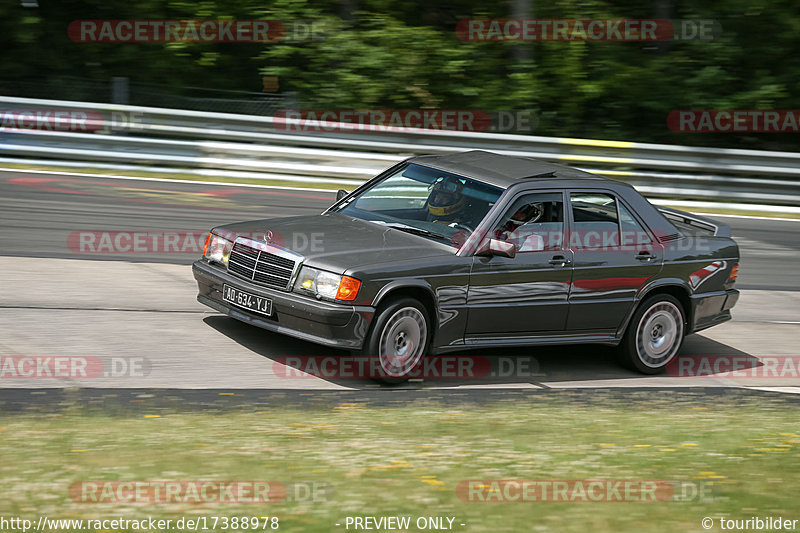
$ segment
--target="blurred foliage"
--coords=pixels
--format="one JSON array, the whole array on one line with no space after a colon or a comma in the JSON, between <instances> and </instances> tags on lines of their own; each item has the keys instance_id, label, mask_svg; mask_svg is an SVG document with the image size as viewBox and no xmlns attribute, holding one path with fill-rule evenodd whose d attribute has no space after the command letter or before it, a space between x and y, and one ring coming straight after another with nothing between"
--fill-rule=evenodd
<instances>
[{"instance_id":1,"label":"blurred foliage","mask_svg":"<svg viewBox=\"0 0 800 533\"><path fill-rule=\"evenodd\" d=\"M57 98L60 80L77 77L104 82L115 76L125 76L138 83L154 83L184 95L194 87L259 92L263 75L279 77L280 91L295 93L299 106L306 109L407 109L418 108L508 110L536 110L539 119L531 134L776 149L796 149L795 134L692 134L671 132L666 125L667 114L674 109L800 109L795 89L800 72L800 3L784 0L728 0L691 2L687 0L559 0L546 4L530 0L488 3L477 0L428 0L424 2L405 0L210 0L195 2L180 0L38 0L38 7L25 7L17 0L0 3L0 32L4 39L0 81L45 80ZM454 33L458 21L467 18L510 18L516 5L533 18L627 18L712 19L723 27L714 41L673 41L661 43L610 42L464 43ZM275 43L75 43L66 36L69 22L80 19L278 19L291 30L313 22L312 39L288 39Z\"/></svg>"}]
</instances>

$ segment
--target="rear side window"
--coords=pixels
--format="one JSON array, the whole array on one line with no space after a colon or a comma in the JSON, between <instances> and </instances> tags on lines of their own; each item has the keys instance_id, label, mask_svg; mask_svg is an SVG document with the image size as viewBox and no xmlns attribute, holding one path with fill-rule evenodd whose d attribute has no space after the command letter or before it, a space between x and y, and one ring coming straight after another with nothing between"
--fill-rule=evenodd
<instances>
[{"instance_id":1,"label":"rear side window","mask_svg":"<svg viewBox=\"0 0 800 533\"><path fill-rule=\"evenodd\" d=\"M647 232L637 220L633 216L623 203L619 203L619 211L622 234L621 237L622 246L631 245L651 244L652 240Z\"/></svg>"},{"instance_id":2,"label":"rear side window","mask_svg":"<svg viewBox=\"0 0 800 533\"><path fill-rule=\"evenodd\" d=\"M574 225L570 240L570 246L576 248L589 248L593 249L615 247L619 247L619 223L616 199L611 195L600 193L571 193L570 198Z\"/></svg>"}]
</instances>

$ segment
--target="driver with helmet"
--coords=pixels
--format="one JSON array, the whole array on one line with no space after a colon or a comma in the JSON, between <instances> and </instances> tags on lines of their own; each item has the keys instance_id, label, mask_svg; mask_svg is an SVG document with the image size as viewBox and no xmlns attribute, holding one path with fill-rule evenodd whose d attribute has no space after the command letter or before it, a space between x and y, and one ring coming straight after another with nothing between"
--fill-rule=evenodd
<instances>
[{"instance_id":1,"label":"driver with helmet","mask_svg":"<svg viewBox=\"0 0 800 533\"><path fill-rule=\"evenodd\" d=\"M496 237L505 240L511 237L521 226L539 221L544 215L541 201L534 203L522 204L496 232Z\"/></svg>"},{"instance_id":2,"label":"driver with helmet","mask_svg":"<svg viewBox=\"0 0 800 533\"><path fill-rule=\"evenodd\" d=\"M467 216L468 198L463 193L464 182L454 178L448 177L436 180L431 187L428 202L429 220L453 227L466 227L472 229L472 223Z\"/></svg>"}]
</instances>

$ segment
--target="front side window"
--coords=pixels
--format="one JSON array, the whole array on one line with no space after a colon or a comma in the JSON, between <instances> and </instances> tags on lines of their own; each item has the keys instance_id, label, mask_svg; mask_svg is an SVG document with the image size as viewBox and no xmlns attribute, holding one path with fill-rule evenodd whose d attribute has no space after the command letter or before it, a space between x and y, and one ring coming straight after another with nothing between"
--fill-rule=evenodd
<instances>
[{"instance_id":1,"label":"front side window","mask_svg":"<svg viewBox=\"0 0 800 533\"><path fill-rule=\"evenodd\" d=\"M538 193L526 194L515 200L496 226L494 230L494 238L516 244L518 252L523 252L561 250L563 246L564 214L562 192L544 192Z\"/></svg>"},{"instance_id":2,"label":"front side window","mask_svg":"<svg viewBox=\"0 0 800 533\"><path fill-rule=\"evenodd\" d=\"M446 242L457 248L462 244L483 219L502 193L502 189L473 179L417 164L409 164L380 181L336 209L340 213Z\"/></svg>"}]
</instances>

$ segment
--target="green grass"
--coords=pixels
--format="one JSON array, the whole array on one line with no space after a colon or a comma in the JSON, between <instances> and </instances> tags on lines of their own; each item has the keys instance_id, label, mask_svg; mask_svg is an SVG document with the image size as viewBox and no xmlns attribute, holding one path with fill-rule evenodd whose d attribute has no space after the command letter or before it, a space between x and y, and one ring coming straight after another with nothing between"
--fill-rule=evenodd
<instances>
[{"instance_id":1,"label":"green grass","mask_svg":"<svg viewBox=\"0 0 800 533\"><path fill-rule=\"evenodd\" d=\"M388 408L358 404L296 408L266 407L203 411L148 407L146 401L113 416L83 408L0 416L0 516L67 518L219 516L278 515L285 531L334 531L347 515L455 516L457 531L615 531L699 531L702 517L800 516L795 493L800 480L800 438L796 403L768 396L701 396L675 392L654 391L618 397L598 392L591 395L519 395L515 401L457 405L417 403ZM240 505L210 504L79 504L68 498L69 485L82 480L128 481L165 480L268 480L291 484L316 482L332 489L322 501ZM461 501L455 490L461 479L584 480L661 480L704 485L707 499L688 501L601 503L481 503Z\"/></svg>"},{"instance_id":2,"label":"green grass","mask_svg":"<svg viewBox=\"0 0 800 533\"><path fill-rule=\"evenodd\" d=\"M713 215L718 214L746 216L755 216L767 218L781 218L800 219L800 214L794 213L788 213L764 211L760 211L756 209L733 209L727 208L723 202L719 202L718 206L709 207L695 208L678 205L665 204L666 207L672 207L684 211L701 213Z\"/></svg>"},{"instance_id":3,"label":"green grass","mask_svg":"<svg viewBox=\"0 0 800 533\"><path fill-rule=\"evenodd\" d=\"M166 179L180 181L216 182L223 183L305 188L320 189L335 191L342 188L349 190L355 189L358 185L350 184L344 185L337 183L321 183L304 180L302 176L297 176L297 180L283 180L251 178L240 178L214 175L206 176L179 172L161 173L142 170L113 170L88 167L83 168L73 167L62 167L54 165L35 165L19 163L3 163L1 167L23 170L42 170L71 173L81 173L101 175L106 174L135 177Z\"/></svg>"}]
</instances>

